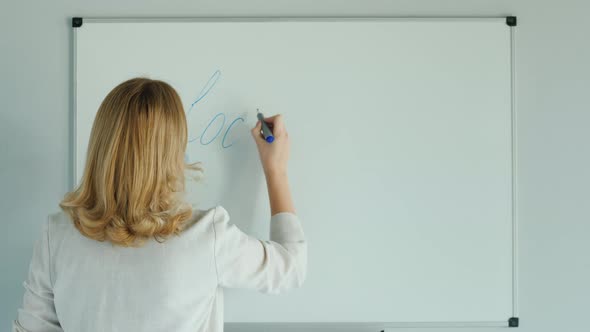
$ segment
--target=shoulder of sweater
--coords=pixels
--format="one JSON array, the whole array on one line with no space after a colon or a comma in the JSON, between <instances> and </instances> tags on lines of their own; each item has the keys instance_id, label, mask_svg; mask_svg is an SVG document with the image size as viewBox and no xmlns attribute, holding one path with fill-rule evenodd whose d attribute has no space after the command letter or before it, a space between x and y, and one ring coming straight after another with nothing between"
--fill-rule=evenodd
<instances>
[{"instance_id":1,"label":"shoulder of sweater","mask_svg":"<svg viewBox=\"0 0 590 332\"><path fill-rule=\"evenodd\" d=\"M209 228L213 224L218 221L220 217L224 212L220 212L219 206L215 206L210 208L204 209L197 208L196 206L192 206L192 214L191 219L187 220L183 228L183 233L191 229L198 229ZM223 211L225 211L222 207Z\"/></svg>"}]
</instances>

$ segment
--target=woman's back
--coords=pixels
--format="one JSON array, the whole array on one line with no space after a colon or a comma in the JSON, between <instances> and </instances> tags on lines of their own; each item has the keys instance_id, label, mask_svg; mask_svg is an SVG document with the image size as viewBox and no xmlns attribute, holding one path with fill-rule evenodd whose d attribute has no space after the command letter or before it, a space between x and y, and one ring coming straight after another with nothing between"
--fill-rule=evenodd
<instances>
[{"instance_id":1,"label":"woman's back","mask_svg":"<svg viewBox=\"0 0 590 332\"><path fill-rule=\"evenodd\" d=\"M271 241L260 241L245 234L229 222L229 214L221 206L205 211L194 209L193 216L179 236L172 237L163 242L149 241L139 248L116 246L108 242L99 242L82 236L65 213L59 212L50 216L43 234L35 248L28 279L25 283L24 309L19 310L19 315L14 327L15 331L179 331L223 331L223 287L240 287L275 293L300 286L305 277L306 257L306 245L300 224L295 214L281 213L273 216L271 223Z\"/></svg>"},{"instance_id":2,"label":"woman's back","mask_svg":"<svg viewBox=\"0 0 590 332\"><path fill-rule=\"evenodd\" d=\"M54 280L54 302L62 327L67 331L160 331L167 329L174 331L193 331L205 328L205 320L217 310L215 302L217 287L213 248L212 213L207 214L198 222L191 221L186 230L179 236L171 238L161 244L152 239L139 248L115 246L108 242L99 242L82 236L62 212L51 217L48 227Z\"/></svg>"}]
</instances>

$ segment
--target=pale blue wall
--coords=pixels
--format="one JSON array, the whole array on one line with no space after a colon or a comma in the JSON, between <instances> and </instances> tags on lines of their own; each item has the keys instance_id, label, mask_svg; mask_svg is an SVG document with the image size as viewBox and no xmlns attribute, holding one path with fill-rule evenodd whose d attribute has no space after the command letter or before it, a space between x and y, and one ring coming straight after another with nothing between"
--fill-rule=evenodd
<instances>
[{"instance_id":1,"label":"pale blue wall","mask_svg":"<svg viewBox=\"0 0 590 332\"><path fill-rule=\"evenodd\" d=\"M517 61L518 157L520 240L520 302L521 332L589 331L590 287L590 153L587 145L590 140L590 108L588 100L590 81L590 22L587 18L590 5L583 1L518 0L454 0L440 1L346 0L190 1L140 1L122 0L81 1L65 0L43 1L1 1L0 13L0 210L5 211L0 219L2 224L0 294L0 330L7 330L22 296L22 282L25 277L34 241L40 233L46 214L56 209L58 201L68 189L71 169L68 145L69 140L71 45L70 17L75 16L221 16L382 15L517 15L519 20L516 43ZM430 332L446 332L451 330L428 330ZM460 329L468 332L476 329Z\"/></svg>"}]
</instances>

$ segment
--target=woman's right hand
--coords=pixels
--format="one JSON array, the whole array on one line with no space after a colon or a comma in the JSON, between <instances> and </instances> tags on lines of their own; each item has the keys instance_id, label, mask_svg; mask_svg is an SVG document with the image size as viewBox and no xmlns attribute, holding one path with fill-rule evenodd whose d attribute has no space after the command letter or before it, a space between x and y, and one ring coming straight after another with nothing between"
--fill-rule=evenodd
<instances>
[{"instance_id":1,"label":"woman's right hand","mask_svg":"<svg viewBox=\"0 0 590 332\"><path fill-rule=\"evenodd\" d=\"M251 131L253 138L256 143L262 165L266 176L273 175L286 175L287 171L287 165L289 157L290 144L288 135L284 123L283 118L280 114L265 118L265 122L269 125L273 133L274 139L273 143L267 143L261 134L262 125L259 120L256 125Z\"/></svg>"},{"instance_id":2,"label":"woman's right hand","mask_svg":"<svg viewBox=\"0 0 590 332\"><path fill-rule=\"evenodd\" d=\"M288 212L295 213L295 210L288 183L287 168L290 147L289 138L281 115L277 115L264 119L273 132L274 141L271 143L266 142L261 134L262 125L260 120L251 131L259 152L260 159L265 173L271 211L271 215L283 212Z\"/></svg>"}]
</instances>

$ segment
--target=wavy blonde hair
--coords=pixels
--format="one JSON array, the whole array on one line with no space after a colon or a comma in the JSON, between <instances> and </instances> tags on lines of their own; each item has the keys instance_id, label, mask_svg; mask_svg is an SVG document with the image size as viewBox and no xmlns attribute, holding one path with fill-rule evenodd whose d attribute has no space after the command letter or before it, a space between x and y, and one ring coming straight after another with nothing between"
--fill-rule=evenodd
<instances>
[{"instance_id":1,"label":"wavy blonde hair","mask_svg":"<svg viewBox=\"0 0 590 332\"><path fill-rule=\"evenodd\" d=\"M71 218L76 228L85 236L98 241L108 241L121 246L139 246L152 237L161 242L171 235L181 233L184 223L192 216L192 207L183 200L185 173L186 168L199 169L198 164L185 164L184 155L187 144L187 126L185 114L180 97L170 85L162 81L145 78L133 78L118 85L108 94L99 107L91 132L84 172L79 185L75 190L66 194L60 206Z\"/></svg>"}]
</instances>

